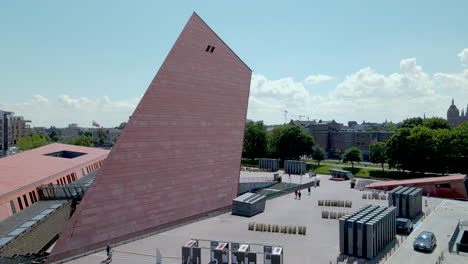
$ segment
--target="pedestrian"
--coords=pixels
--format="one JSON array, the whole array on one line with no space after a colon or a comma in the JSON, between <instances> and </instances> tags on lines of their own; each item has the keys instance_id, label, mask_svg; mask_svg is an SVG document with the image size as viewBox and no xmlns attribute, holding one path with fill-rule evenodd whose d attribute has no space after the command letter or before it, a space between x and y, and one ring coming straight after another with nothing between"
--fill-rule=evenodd
<instances>
[{"instance_id":1,"label":"pedestrian","mask_svg":"<svg viewBox=\"0 0 468 264\"><path fill-rule=\"evenodd\" d=\"M301 193L302 192L298 191L298 198L300 201L301 197Z\"/></svg>"},{"instance_id":2,"label":"pedestrian","mask_svg":"<svg viewBox=\"0 0 468 264\"><path fill-rule=\"evenodd\" d=\"M308 190L308 195L312 194L311 193L311 189L309 185Z\"/></svg>"},{"instance_id":3,"label":"pedestrian","mask_svg":"<svg viewBox=\"0 0 468 264\"><path fill-rule=\"evenodd\" d=\"M113 251L111 247L110 248L110 244L108 244L106 249L107 255L106 263L108 263L112 262L112 255Z\"/></svg>"},{"instance_id":4,"label":"pedestrian","mask_svg":"<svg viewBox=\"0 0 468 264\"><path fill-rule=\"evenodd\" d=\"M290 180L291 178L291 173L288 173L289 177Z\"/></svg>"},{"instance_id":5,"label":"pedestrian","mask_svg":"<svg viewBox=\"0 0 468 264\"><path fill-rule=\"evenodd\" d=\"M298 195L298 191L296 190L294 191L295 195L295 199L297 199Z\"/></svg>"}]
</instances>

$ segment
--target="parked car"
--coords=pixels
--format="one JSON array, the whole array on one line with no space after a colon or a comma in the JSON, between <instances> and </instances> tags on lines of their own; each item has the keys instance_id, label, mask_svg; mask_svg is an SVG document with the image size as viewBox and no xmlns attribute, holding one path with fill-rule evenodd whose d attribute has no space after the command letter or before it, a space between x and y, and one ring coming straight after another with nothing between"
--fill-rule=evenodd
<instances>
[{"instance_id":1,"label":"parked car","mask_svg":"<svg viewBox=\"0 0 468 264\"><path fill-rule=\"evenodd\" d=\"M427 231L422 231L416 238L413 244L414 250L416 250L433 251L436 246L436 238L434 234L434 233Z\"/></svg>"},{"instance_id":2,"label":"parked car","mask_svg":"<svg viewBox=\"0 0 468 264\"><path fill-rule=\"evenodd\" d=\"M407 234L411 233L411 232L413 228L413 224L411 220L406 218L397 218L396 221L396 231L399 233Z\"/></svg>"}]
</instances>

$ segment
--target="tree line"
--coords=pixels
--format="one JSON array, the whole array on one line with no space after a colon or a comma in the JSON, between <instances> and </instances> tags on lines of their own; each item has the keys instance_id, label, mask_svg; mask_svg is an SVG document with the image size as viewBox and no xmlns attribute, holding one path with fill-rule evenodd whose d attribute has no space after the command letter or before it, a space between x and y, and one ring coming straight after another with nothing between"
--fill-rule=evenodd
<instances>
[{"instance_id":1,"label":"tree line","mask_svg":"<svg viewBox=\"0 0 468 264\"><path fill-rule=\"evenodd\" d=\"M292 125L276 126L270 133L262 121L247 123L244 136L243 153L243 157L248 159L263 158L272 158L284 160L297 160L304 156L309 156L317 160L319 164L323 160L327 158L326 153L322 148L315 144L313 136L305 132L303 128L299 126Z\"/></svg>"},{"instance_id":2,"label":"tree line","mask_svg":"<svg viewBox=\"0 0 468 264\"><path fill-rule=\"evenodd\" d=\"M370 146L370 158L372 162L381 164L388 163L389 167L396 169L422 173L429 172L442 173L455 172L464 173L468 173L468 122L463 123L452 129L447 121L441 118L437 118L423 119L418 117L404 120L400 127L392 137L386 142L378 142Z\"/></svg>"},{"instance_id":3,"label":"tree line","mask_svg":"<svg viewBox=\"0 0 468 264\"><path fill-rule=\"evenodd\" d=\"M320 146L316 145L313 136L304 131L302 127L294 125L277 126L269 133L262 121L247 123L245 131L243 149L243 157L251 159L260 158L272 158L284 160L297 160L305 156L310 157L319 163L327 158L327 154ZM355 147L351 147L342 153L343 162L350 162L354 168L354 162L358 162L362 161L362 154L359 148Z\"/></svg>"}]
</instances>

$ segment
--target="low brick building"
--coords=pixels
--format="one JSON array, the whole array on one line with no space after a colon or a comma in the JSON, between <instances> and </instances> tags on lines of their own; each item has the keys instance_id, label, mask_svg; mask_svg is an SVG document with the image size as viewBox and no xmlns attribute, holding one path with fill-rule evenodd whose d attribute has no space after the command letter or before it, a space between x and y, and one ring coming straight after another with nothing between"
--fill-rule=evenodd
<instances>
[{"instance_id":1,"label":"low brick building","mask_svg":"<svg viewBox=\"0 0 468 264\"><path fill-rule=\"evenodd\" d=\"M423 189L423 195L428 195L436 197L455 198L468 199L468 181L466 175L451 175L453 176L435 177L431 177L418 179L400 180L388 181L376 182L366 185L365 188L382 190L389 191L399 186L414 187L418 187Z\"/></svg>"},{"instance_id":2,"label":"low brick building","mask_svg":"<svg viewBox=\"0 0 468 264\"><path fill-rule=\"evenodd\" d=\"M10 216L39 201L39 196L37 192L37 187L42 184L65 184L73 182L82 177L101 167L109 152L109 150L55 143L0 159L0 221Z\"/></svg>"},{"instance_id":3,"label":"low brick building","mask_svg":"<svg viewBox=\"0 0 468 264\"><path fill-rule=\"evenodd\" d=\"M316 144L323 148L327 153L328 157L332 158L337 157L340 152L343 152L347 149L354 146L358 147L366 160L369 158L369 149L370 145L379 142L385 142L395 133L392 131L371 131L352 129L345 129L344 125L333 120L331 121L297 121L291 120L290 125L297 125L303 127L305 131L312 135L314 137Z\"/></svg>"}]
</instances>

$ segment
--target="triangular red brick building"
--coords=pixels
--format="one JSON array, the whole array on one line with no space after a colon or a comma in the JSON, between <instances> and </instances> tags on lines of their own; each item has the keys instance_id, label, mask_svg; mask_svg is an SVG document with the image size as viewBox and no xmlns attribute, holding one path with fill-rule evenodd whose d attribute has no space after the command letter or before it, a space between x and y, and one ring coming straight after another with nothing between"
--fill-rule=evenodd
<instances>
[{"instance_id":1,"label":"triangular red brick building","mask_svg":"<svg viewBox=\"0 0 468 264\"><path fill-rule=\"evenodd\" d=\"M181 33L130 119L126 127L82 201L59 238L49 260L54 261L71 257L103 247L108 243L115 243L127 240L203 216L210 212L229 208L238 188L243 137L252 71L204 22L195 12Z\"/></svg>"}]
</instances>

